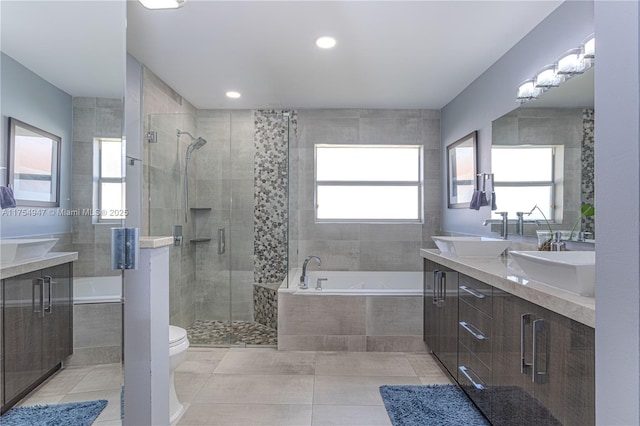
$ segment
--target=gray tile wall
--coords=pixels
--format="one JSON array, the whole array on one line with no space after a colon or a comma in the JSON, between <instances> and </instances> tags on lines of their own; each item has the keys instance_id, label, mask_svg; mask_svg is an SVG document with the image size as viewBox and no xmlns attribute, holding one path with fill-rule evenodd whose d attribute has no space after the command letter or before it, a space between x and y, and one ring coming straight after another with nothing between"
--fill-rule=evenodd
<instances>
[{"instance_id":1,"label":"gray tile wall","mask_svg":"<svg viewBox=\"0 0 640 426\"><path fill-rule=\"evenodd\" d=\"M72 194L72 209L93 209L94 143L94 138L121 138L123 133L122 119L123 115L123 107L121 99L112 99L77 97L73 100L73 109ZM110 227L121 225L107 224L93 224L93 217L88 215L72 216L72 250L78 252L78 259L74 264L74 275L78 277L104 276L117 275L116 271L111 271L110 260Z\"/></svg>"},{"instance_id":2,"label":"gray tile wall","mask_svg":"<svg viewBox=\"0 0 640 426\"><path fill-rule=\"evenodd\" d=\"M185 224L184 187L184 176L186 149L191 141L185 134L178 139L175 130L189 131L192 135L197 136L195 108L148 69L144 67L143 74L142 107L145 124L145 133L150 130L158 132L158 144L150 144L143 140L143 225L141 231L143 235L165 236L172 235L174 225L183 225L184 245L170 248L170 323L185 328L195 321L196 267L196 247L188 241L195 236L195 225L192 212L188 211L189 221ZM195 206L196 178L198 172L194 154L190 162L190 190L191 206Z\"/></svg>"},{"instance_id":3,"label":"gray tile wall","mask_svg":"<svg viewBox=\"0 0 640 426\"><path fill-rule=\"evenodd\" d=\"M440 116L437 110L380 110L336 109L332 110L298 110L298 138L291 143L290 174L299 178L291 184L291 211L290 230L292 238L291 244L298 247L295 253L290 252L291 267L300 267L301 259L309 255L319 255L323 261L322 267L331 270L389 270L420 271L422 266L418 250L423 247L434 247L429 237L438 233L440 228ZM314 145L323 143L350 144L399 144L424 145L424 224L323 224L314 222Z\"/></svg>"},{"instance_id":4,"label":"gray tile wall","mask_svg":"<svg viewBox=\"0 0 640 426\"><path fill-rule=\"evenodd\" d=\"M69 365L75 366L114 363L120 362L121 356L122 305L118 303L98 303L96 304L86 304L74 305L73 310L74 322L73 339L74 353L69 360Z\"/></svg>"}]
</instances>

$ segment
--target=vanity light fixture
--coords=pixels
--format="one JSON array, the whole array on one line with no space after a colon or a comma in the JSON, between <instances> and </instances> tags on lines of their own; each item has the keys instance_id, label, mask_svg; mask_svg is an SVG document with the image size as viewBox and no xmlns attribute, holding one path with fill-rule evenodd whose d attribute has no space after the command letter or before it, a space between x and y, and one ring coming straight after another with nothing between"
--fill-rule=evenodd
<instances>
[{"instance_id":1,"label":"vanity light fixture","mask_svg":"<svg viewBox=\"0 0 640 426\"><path fill-rule=\"evenodd\" d=\"M558 87L561 82L564 81L564 76L558 73L555 64L551 64L546 66L540 71L538 73L535 79L535 86L539 88L543 88Z\"/></svg>"},{"instance_id":2,"label":"vanity light fixture","mask_svg":"<svg viewBox=\"0 0 640 426\"><path fill-rule=\"evenodd\" d=\"M581 48L576 48L568 51L563 54L557 61L559 74L571 75L580 74L584 72L585 68L585 64Z\"/></svg>"},{"instance_id":3,"label":"vanity light fixture","mask_svg":"<svg viewBox=\"0 0 640 426\"><path fill-rule=\"evenodd\" d=\"M140 2L145 8L154 10L157 9L174 9L182 7L185 4L186 0L139 0Z\"/></svg>"},{"instance_id":4,"label":"vanity light fixture","mask_svg":"<svg viewBox=\"0 0 640 426\"><path fill-rule=\"evenodd\" d=\"M233 99L237 99L241 97L241 95L239 92L235 91L228 91L225 93L227 97Z\"/></svg>"},{"instance_id":5,"label":"vanity light fixture","mask_svg":"<svg viewBox=\"0 0 640 426\"><path fill-rule=\"evenodd\" d=\"M527 100L536 99L542 92L542 88L536 87L536 83L534 79L531 79L524 82L518 87L517 96L517 100L524 102L529 101Z\"/></svg>"},{"instance_id":6,"label":"vanity light fixture","mask_svg":"<svg viewBox=\"0 0 640 426\"><path fill-rule=\"evenodd\" d=\"M335 38L328 36L324 36L317 38L315 42L318 47L324 49L330 49L336 46L337 43Z\"/></svg>"},{"instance_id":7,"label":"vanity light fixture","mask_svg":"<svg viewBox=\"0 0 640 426\"><path fill-rule=\"evenodd\" d=\"M526 80L518 86L516 99L521 103L538 98L544 91L558 86L564 81L575 75L584 73L584 71L593 66L595 58L595 39L594 34L590 34L583 42L580 47L569 50L562 55L556 63L545 66L539 71L533 79Z\"/></svg>"}]
</instances>

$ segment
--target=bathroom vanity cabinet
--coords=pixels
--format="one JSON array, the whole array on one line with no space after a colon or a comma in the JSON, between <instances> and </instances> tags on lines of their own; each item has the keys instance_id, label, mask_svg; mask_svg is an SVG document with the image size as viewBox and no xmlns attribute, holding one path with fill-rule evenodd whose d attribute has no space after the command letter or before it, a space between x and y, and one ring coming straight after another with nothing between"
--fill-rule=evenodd
<instances>
[{"instance_id":1,"label":"bathroom vanity cabinet","mask_svg":"<svg viewBox=\"0 0 640 426\"><path fill-rule=\"evenodd\" d=\"M424 297L425 341L446 370L493 425L595 425L595 345L593 328L460 272L456 273L451 261L445 266L424 258L425 293ZM457 274L457 297L446 296L451 300L455 300L458 306L455 321L457 327L444 326L432 313L437 310L433 302L433 289L427 285L434 281L434 272L440 270ZM456 353L452 355L450 341L457 341ZM442 342L449 342L444 348Z\"/></svg>"},{"instance_id":2,"label":"bathroom vanity cabinet","mask_svg":"<svg viewBox=\"0 0 640 426\"><path fill-rule=\"evenodd\" d=\"M424 341L428 342L433 353L448 370L455 371L457 363L457 326L458 312L457 289L458 272L424 259L424 277L423 281L424 287Z\"/></svg>"},{"instance_id":3,"label":"bathroom vanity cabinet","mask_svg":"<svg viewBox=\"0 0 640 426\"><path fill-rule=\"evenodd\" d=\"M63 361L73 352L72 289L73 268L71 261L53 266L2 279L2 297L2 347L3 351L2 370L2 384L4 391L2 397L2 412L7 410L59 368Z\"/></svg>"}]
</instances>

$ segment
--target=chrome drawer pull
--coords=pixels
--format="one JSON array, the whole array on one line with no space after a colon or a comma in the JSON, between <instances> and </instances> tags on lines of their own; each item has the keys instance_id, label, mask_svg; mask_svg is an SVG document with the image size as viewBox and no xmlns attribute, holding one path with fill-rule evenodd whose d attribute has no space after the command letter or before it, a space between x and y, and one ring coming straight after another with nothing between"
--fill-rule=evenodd
<instances>
[{"instance_id":1,"label":"chrome drawer pull","mask_svg":"<svg viewBox=\"0 0 640 426\"><path fill-rule=\"evenodd\" d=\"M528 373L529 368L532 364L526 362L525 353L525 337L526 325L530 323L531 319L531 313L521 314L521 324L520 331L521 335L520 344L521 371L522 375Z\"/></svg>"},{"instance_id":2,"label":"chrome drawer pull","mask_svg":"<svg viewBox=\"0 0 640 426\"><path fill-rule=\"evenodd\" d=\"M484 340L488 338L479 330L471 324L470 324L466 322L462 321L458 323L461 326L475 338L478 340Z\"/></svg>"},{"instance_id":3,"label":"chrome drawer pull","mask_svg":"<svg viewBox=\"0 0 640 426\"><path fill-rule=\"evenodd\" d=\"M472 378L468 372L468 371L472 373L477 376L474 371L464 366L459 366L459 369L462 374L469 380L476 389L480 390L484 390L485 388L484 384L482 383L477 383L482 381L480 380L476 381L472 379Z\"/></svg>"},{"instance_id":4,"label":"chrome drawer pull","mask_svg":"<svg viewBox=\"0 0 640 426\"><path fill-rule=\"evenodd\" d=\"M485 295L474 290L466 286L462 285L458 287L460 288L459 289L470 294L479 299L483 299L486 297Z\"/></svg>"},{"instance_id":5,"label":"chrome drawer pull","mask_svg":"<svg viewBox=\"0 0 640 426\"><path fill-rule=\"evenodd\" d=\"M544 319L540 319L533 321L533 346L532 383L546 383L546 379L547 371L538 371L539 364L538 361L538 340L537 336L539 332L544 332L545 328L545 324Z\"/></svg>"},{"instance_id":6,"label":"chrome drawer pull","mask_svg":"<svg viewBox=\"0 0 640 426\"><path fill-rule=\"evenodd\" d=\"M45 305L44 309L43 309L45 313L50 314L52 314L52 284L55 284L52 277L50 276L44 276L44 279L47 284L48 288L48 306Z\"/></svg>"}]
</instances>

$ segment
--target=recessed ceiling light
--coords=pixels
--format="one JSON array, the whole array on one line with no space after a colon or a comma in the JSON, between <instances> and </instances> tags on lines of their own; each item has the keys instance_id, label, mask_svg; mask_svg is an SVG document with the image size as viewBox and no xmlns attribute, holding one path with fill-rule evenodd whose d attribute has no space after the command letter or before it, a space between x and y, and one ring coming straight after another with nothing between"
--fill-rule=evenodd
<instances>
[{"instance_id":1,"label":"recessed ceiling light","mask_svg":"<svg viewBox=\"0 0 640 426\"><path fill-rule=\"evenodd\" d=\"M335 47L336 43L336 39L332 37L328 36L324 36L317 39L316 40L316 45L320 48L325 49L329 49Z\"/></svg>"},{"instance_id":2,"label":"recessed ceiling light","mask_svg":"<svg viewBox=\"0 0 640 426\"><path fill-rule=\"evenodd\" d=\"M144 7L148 9L173 9L182 7L187 0L139 0Z\"/></svg>"},{"instance_id":3,"label":"recessed ceiling light","mask_svg":"<svg viewBox=\"0 0 640 426\"><path fill-rule=\"evenodd\" d=\"M235 91L227 91L226 94L227 97L234 99L240 98L241 96L241 94L239 92Z\"/></svg>"}]
</instances>

